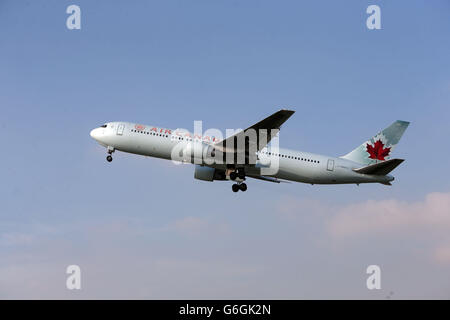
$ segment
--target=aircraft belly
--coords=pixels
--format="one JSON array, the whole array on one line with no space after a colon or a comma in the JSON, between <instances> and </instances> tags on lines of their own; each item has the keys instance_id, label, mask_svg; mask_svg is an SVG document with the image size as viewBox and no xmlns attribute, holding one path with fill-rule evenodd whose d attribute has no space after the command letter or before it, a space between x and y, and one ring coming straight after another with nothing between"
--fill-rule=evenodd
<instances>
[{"instance_id":1,"label":"aircraft belly","mask_svg":"<svg viewBox=\"0 0 450 320\"><path fill-rule=\"evenodd\" d=\"M278 172L275 176L276 178L293 181L314 184L348 184L357 183L380 182L380 180L385 180L381 177L377 177L359 174L351 170L351 168L337 166L331 171L327 170L325 161L323 161L319 164L310 164L294 165L285 161L280 161L280 167Z\"/></svg>"},{"instance_id":2,"label":"aircraft belly","mask_svg":"<svg viewBox=\"0 0 450 320\"><path fill-rule=\"evenodd\" d=\"M171 155L172 145L163 141L158 141L162 138L154 137L155 138L141 137L137 138L137 137L122 137L112 145L118 150L130 153L141 155L154 157L166 159L171 159Z\"/></svg>"}]
</instances>

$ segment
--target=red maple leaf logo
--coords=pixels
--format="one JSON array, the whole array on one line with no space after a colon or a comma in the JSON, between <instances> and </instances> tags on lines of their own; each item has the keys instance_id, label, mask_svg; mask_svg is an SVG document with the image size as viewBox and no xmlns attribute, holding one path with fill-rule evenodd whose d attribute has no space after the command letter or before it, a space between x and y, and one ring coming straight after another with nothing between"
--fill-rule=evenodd
<instances>
[{"instance_id":1,"label":"red maple leaf logo","mask_svg":"<svg viewBox=\"0 0 450 320\"><path fill-rule=\"evenodd\" d=\"M385 160L385 158L389 155L391 148L392 147L384 148L384 144L381 140L377 140L372 147L368 142L366 146L367 151L369 154L369 158L379 160Z\"/></svg>"}]
</instances>

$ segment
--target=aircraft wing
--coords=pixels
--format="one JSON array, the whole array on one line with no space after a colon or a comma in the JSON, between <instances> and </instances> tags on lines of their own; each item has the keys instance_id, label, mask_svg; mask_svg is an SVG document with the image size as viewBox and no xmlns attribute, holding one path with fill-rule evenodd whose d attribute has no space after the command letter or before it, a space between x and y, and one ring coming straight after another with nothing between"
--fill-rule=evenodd
<instances>
[{"instance_id":1,"label":"aircraft wing","mask_svg":"<svg viewBox=\"0 0 450 320\"><path fill-rule=\"evenodd\" d=\"M266 118L251 126L246 129L235 134L215 144L218 147L226 152L240 152L250 149L259 151L265 147L278 132L284 122L292 116L295 111L282 109ZM239 139L245 139L245 149L241 151L238 147L238 143ZM276 132L270 132L275 128ZM246 135L249 138L245 138Z\"/></svg>"}]
</instances>

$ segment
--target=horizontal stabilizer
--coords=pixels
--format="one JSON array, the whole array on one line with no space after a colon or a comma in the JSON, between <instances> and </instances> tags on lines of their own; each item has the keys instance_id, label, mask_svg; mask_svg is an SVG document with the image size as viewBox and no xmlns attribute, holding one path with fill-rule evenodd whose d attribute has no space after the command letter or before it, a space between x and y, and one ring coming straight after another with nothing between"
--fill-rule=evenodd
<instances>
[{"instance_id":1,"label":"horizontal stabilizer","mask_svg":"<svg viewBox=\"0 0 450 320\"><path fill-rule=\"evenodd\" d=\"M405 160L403 159L391 159L385 161L370 165L361 168L355 169L352 170L356 172L362 174L381 175L386 175L396 168L399 165Z\"/></svg>"}]
</instances>

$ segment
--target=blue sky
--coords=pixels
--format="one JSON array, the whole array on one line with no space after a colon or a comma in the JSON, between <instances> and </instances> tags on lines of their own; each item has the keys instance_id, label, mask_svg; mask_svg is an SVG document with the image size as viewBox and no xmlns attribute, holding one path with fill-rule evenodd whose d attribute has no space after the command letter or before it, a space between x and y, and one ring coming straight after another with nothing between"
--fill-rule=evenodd
<instances>
[{"instance_id":1,"label":"blue sky","mask_svg":"<svg viewBox=\"0 0 450 320\"><path fill-rule=\"evenodd\" d=\"M448 270L450 262L450 183L448 178L450 75L450 2L443 1L249 1L0 1L0 129L2 175L0 217L0 298L352 298L382 299L394 291L393 298L450 297ZM205 183L193 179L193 166L177 166L165 161L117 153L111 165L105 162L105 151L89 137L89 131L103 122L122 120L173 128L182 127L192 130L194 120L202 120L205 128L243 128L256 122L284 106L297 111L281 130L280 146L331 155L343 155L397 119L412 121L394 155L407 159L394 173L396 180L392 188L381 185L341 186L278 185L251 180L247 193L234 194L227 182ZM65 267L77 263L83 271L83 289L77 293L65 289ZM374 292L365 288L365 267L378 263L383 269L383 290ZM375 3L381 7L382 30L366 29L366 7ZM66 7L71 4L81 6L82 30L66 29Z\"/></svg>"}]
</instances>

